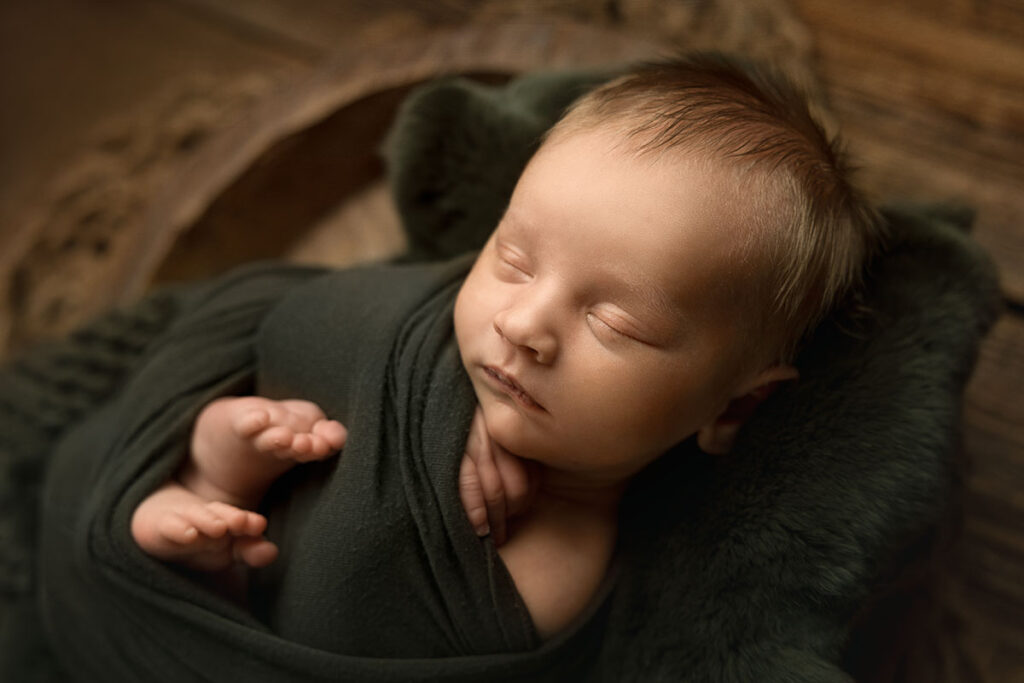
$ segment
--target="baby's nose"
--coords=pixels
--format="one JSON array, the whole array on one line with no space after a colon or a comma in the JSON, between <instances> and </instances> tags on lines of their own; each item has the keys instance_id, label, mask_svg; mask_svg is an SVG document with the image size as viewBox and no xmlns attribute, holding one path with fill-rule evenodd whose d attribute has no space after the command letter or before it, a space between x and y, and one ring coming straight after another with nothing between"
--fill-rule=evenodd
<instances>
[{"instance_id":1,"label":"baby's nose","mask_svg":"<svg viewBox=\"0 0 1024 683\"><path fill-rule=\"evenodd\" d=\"M558 348L557 339L549 324L545 321L542 311L526 306L512 306L498 313L494 319L494 330L510 343L532 355L538 363L549 364L554 361Z\"/></svg>"}]
</instances>

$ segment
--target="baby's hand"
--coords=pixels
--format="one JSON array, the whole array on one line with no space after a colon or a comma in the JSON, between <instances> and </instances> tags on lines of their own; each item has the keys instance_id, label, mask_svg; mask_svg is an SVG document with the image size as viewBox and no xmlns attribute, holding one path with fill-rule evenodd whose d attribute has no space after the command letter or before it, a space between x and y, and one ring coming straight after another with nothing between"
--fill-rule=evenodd
<instances>
[{"instance_id":1,"label":"baby's hand","mask_svg":"<svg viewBox=\"0 0 1024 683\"><path fill-rule=\"evenodd\" d=\"M495 544L502 545L507 537L507 521L529 509L535 490L536 474L534 465L511 454L492 441L487 433L481 409L477 405L460 470L459 481L460 497L468 518L480 537L490 533Z\"/></svg>"}]
</instances>

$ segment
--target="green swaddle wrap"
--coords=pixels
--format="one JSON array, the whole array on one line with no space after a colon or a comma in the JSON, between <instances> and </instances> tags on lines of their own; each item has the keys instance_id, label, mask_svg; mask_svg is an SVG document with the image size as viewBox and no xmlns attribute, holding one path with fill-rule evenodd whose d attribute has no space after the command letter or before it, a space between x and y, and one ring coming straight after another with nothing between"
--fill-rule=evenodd
<instances>
[{"instance_id":1,"label":"green swaddle wrap","mask_svg":"<svg viewBox=\"0 0 1024 683\"><path fill-rule=\"evenodd\" d=\"M220 681L238 676L254 681L438 680L562 680L594 659L600 636L604 592L577 625L541 649L527 611L490 539L478 539L462 510L456 479L475 402L454 343L450 309L470 259L430 266L383 266L326 274L304 269L246 269L180 318L117 399L65 439L54 456L45 490L40 580L46 631L66 669L89 681ZM281 559L256 577L252 589L252 614L136 549L127 528L135 505L182 461L193 416L211 397L254 390L266 396L309 398L349 427L350 439L340 457L295 469L268 497L269 536L281 544Z\"/></svg>"}]
</instances>

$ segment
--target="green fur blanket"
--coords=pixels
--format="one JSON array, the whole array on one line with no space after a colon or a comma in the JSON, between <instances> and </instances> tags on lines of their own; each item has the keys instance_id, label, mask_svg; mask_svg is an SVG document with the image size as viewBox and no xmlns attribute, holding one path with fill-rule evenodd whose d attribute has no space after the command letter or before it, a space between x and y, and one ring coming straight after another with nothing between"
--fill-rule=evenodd
<instances>
[{"instance_id":1,"label":"green fur blanket","mask_svg":"<svg viewBox=\"0 0 1024 683\"><path fill-rule=\"evenodd\" d=\"M131 574L139 561L120 536L106 537L96 530L124 528L125 492L157 483L175 460L160 450L153 459L111 472L120 489L80 491L68 497L53 485L47 491L41 531L35 504L59 439L61 452L81 451L82 443L107 449L106 434L94 431L175 339L199 368L220 358L179 335L204 314L226 326L229 368L211 369L205 391L224 391L254 371L245 354L233 356L280 297L309 280L305 269L245 270L217 281L156 293L132 310L108 314L65 341L37 350L0 370L0 680L136 680L151 662L154 670L188 671L189 678L217 680L235 670L257 680L848 680L838 664L850 619L896 548L925 528L942 508L954 449L963 386L977 355L977 345L998 312L998 288L990 262L964 234L959 216L925 209L891 208L885 212L894 232L888 252L874 266L867 303L871 315L838 314L821 326L798 361L802 381L774 395L742 432L731 456L702 456L689 442L678 446L687 453L660 460L633 483L622 512L619 568L611 595L586 617L587 641L538 651L450 659L440 664L443 647L428 660L357 661L347 671L320 643L284 638L273 629L303 630L271 591L262 618L202 592L173 570L146 564L148 574ZM573 96L604 77L598 73L528 76L501 88L456 79L430 85L408 98L387 147L395 195L410 237L410 258L447 257L480 245L503 210L515 180L541 134ZM422 620L427 597L390 603L388 615L352 615L353 619ZM301 582L270 576L264 584L315 600ZM465 590L474 591L473 571L485 577L488 554L469 556ZM169 402L161 420L181 431L190 412ZM228 292L231 304L214 315L203 307ZM424 547L443 550L452 528ZM72 560L54 557L64 545L76 549ZM135 632L138 640L111 641L109 635ZM122 519L122 528L80 522ZM145 437L148 421L123 438ZM137 564L120 564L112 545Z\"/></svg>"}]
</instances>

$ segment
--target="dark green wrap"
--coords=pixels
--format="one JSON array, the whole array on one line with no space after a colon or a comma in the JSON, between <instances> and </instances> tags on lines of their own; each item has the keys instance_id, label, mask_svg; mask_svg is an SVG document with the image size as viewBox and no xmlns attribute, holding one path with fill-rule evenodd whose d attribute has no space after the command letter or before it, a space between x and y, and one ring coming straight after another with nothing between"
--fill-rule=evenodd
<instances>
[{"instance_id":1,"label":"dark green wrap","mask_svg":"<svg viewBox=\"0 0 1024 683\"><path fill-rule=\"evenodd\" d=\"M251 268L235 275L179 319L117 399L65 439L55 455L45 487L41 562L42 610L48 636L65 667L87 681L221 681L239 676L252 681L347 681L480 680L561 680L597 655L602 613L585 615L566 635L540 649L529 615L491 541L477 538L458 501L457 473L476 401L457 354L451 320L454 297L471 260L464 258L434 266L384 266L323 274L311 269ZM257 577L251 593L255 617L136 548L127 527L136 504L180 463L197 409L217 395L254 391L275 398L303 396L348 426L351 437L340 457L294 470L269 497L270 536L281 544L281 559Z\"/></svg>"}]
</instances>

